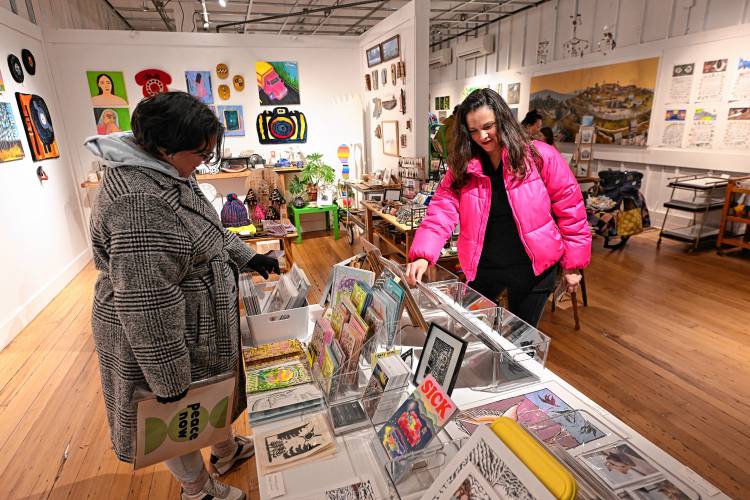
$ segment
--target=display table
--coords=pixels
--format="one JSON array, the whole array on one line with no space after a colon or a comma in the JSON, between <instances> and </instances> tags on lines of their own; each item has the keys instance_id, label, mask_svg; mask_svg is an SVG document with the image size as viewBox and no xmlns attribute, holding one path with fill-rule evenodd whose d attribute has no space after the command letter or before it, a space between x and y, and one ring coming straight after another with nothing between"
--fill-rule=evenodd
<instances>
[{"instance_id":1,"label":"display table","mask_svg":"<svg viewBox=\"0 0 750 500\"><path fill-rule=\"evenodd\" d=\"M279 241L282 249L287 260L289 269L294 263L292 240L298 236L298 232L288 233L284 236L264 235L249 237L239 237L248 244L268 241ZM289 222L288 220L283 222Z\"/></svg>"},{"instance_id":2,"label":"display table","mask_svg":"<svg viewBox=\"0 0 750 500\"><path fill-rule=\"evenodd\" d=\"M417 485L410 494L396 493L383 470L384 464L368 451L368 443L372 441L373 430L369 428L336 437L336 453L332 456L320 459L273 474L262 474L258 460L257 465L259 491L261 499L282 498L313 498L321 490L342 486L350 482L369 480L377 487L379 498L420 498L422 492L430 486L430 479L437 471L428 471L428 467L411 472ZM501 392L490 392L461 387L454 389L452 399L462 411L477 405L506 399L544 389L550 390L572 408L586 414L588 420L603 429L608 429L612 432L599 439L612 438L612 444L619 439L638 449L658 465L687 486L703 499L724 499L729 497L688 468L652 443L548 369L539 364L538 380L533 383L521 386L517 385ZM252 430L257 434L263 434L277 428L300 423L310 417L309 413L256 426ZM462 438L453 434L458 428L450 422L442 434L448 435L447 445L458 442L453 440ZM310 306L310 321L308 335L312 333L315 319L321 312L321 307ZM594 450L603 446L593 441L588 449ZM263 445L256 444L257 453L263 453ZM270 491L280 486L284 494Z\"/></svg>"},{"instance_id":3,"label":"display table","mask_svg":"<svg viewBox=\"0 0 750 500\"><path fill-rule=\"evenodd\" d=\"M288 206L288 209L291 213L297 232L296 240L298 244L302 242L302 233L301 229L300 216L305 214L320 213L326 213L326 230L333 229L334 240L339 240L339 237L338 206L334 204L326 206L313 206L309 205L302 208L297 208L291 205Z\"/></svg>"}]
</instances>

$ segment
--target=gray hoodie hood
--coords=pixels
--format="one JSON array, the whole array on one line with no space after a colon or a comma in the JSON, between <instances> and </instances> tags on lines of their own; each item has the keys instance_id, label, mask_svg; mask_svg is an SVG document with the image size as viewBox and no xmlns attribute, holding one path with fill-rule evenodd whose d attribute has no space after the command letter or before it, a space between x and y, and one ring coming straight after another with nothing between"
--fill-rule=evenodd
<instances>
[{"instance_id":1,"label":"gray hoodie hood","mask_svg":"<svg viewBox=\"0 0 750 500\"><path fill-rule=\"evenodd\" d=\"M102 159L108 167L113 168L124 166L138 166L154 170L177 179L185 180L173 166L154 157L139 146L135 141L132 132L119 132L106 135L100 135L91 137L85 140L84 146L98 158Z\"/></svg>"}]
</instances>

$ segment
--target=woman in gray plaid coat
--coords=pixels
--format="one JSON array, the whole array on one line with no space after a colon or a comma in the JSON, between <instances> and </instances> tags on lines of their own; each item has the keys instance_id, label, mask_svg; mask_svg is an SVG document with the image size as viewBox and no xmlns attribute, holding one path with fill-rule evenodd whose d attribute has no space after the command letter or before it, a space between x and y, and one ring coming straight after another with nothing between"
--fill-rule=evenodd
<instances>
[{"instance_id":1,"label":"woman in gray plaid coat","mask_svg":"<svg viewBox=\"0 0 750 500\"><path fill-rule=\"evenodd\" d=\"M279 272L277 260L255 253L240 239L223 228L214 207L205 199L191 174L198 165L219 157L224 129L213 112L198 100L184 92L169 92L140 101L132 116L132 132L90 138L85 145L108 166L91 218L91 231L95 265L100 272L96 285L93 312L93 333L100 364L102 385L113 446L119 460L133 462L136 422L133 398L136 389L150 389L161 403L172 402L184 397L191 382L228 372L236 374L233 420L246 408L244 373L241 362L237 287L238 272L250 268L266 276L269 271ZM165 462L183 486L182 499L226 498L243 499L245 493L214 480L207 472L199 451ZM236 436L212 448L211 462L219 473L227 472L235 463L254 454L251 439Z\"/></svg>"}]
</instances>

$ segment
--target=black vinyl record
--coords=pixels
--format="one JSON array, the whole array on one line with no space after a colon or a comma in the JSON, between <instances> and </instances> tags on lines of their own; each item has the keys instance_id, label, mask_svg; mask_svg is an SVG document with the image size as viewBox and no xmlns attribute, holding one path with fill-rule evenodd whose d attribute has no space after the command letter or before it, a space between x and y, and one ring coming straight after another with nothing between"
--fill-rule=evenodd
<instances>
[{"instance_id":1,"label":"black vinyl record","mask_svg":"<svg viewBox=\"0 0 750 500\"><path fill-rule=\"evenodd\" d=\"M38 96L34 95L31 99L29 106L31 113L31 118L34 123L40 141L49 147L54 142L55 137L51 119L48 109L44 100Z\"/></svg>"},{"instance_id":2,"label":"black vinyl record","mask_svg":"<svg viewBox=\"0 0 750 500\"><path fill-rule=\"evenodd\" d=\"M7 60L10 72L14 80L18 83L22 83L24 80L24 74L22 66L17 56L13 54L9 54Z\"/></svg>"},{"instance_id":3,"label":"black vinyl record","mask_svg":"<svg viewBox=\"0 0 750 500\"><path fill-rule=\"evenodd\" d=\"M36 62L34 56L29 49L22 49L21 55L21 59L24 67L26 71L29 75L35 75L36 69Z\"/></svg>"}]
</instances>

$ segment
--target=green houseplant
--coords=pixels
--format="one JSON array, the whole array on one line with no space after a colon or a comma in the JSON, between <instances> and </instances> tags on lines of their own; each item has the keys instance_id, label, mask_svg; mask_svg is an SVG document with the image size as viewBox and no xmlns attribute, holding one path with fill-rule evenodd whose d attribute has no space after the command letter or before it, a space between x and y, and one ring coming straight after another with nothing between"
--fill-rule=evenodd
<instances>
[{"instance_id":1,"label":"green houseplant","mask_svg":"<svg viewBox=\"0 0 750 500\"><path fill-rule=\"evenodd\" d=\"M332 185L335 181L335 170L331 166L324 163L322 153L311 153L305 157L305 164L302 170L302 182L307 183L307 190L309 201L317 201L317 196L318 188L328 185Z\"/></svg>"},{"instance_id":2,"label":"green houseplant","mask_svg":"<svg viewBox=\"0 0 750 500\"><path fill-rule=\"evenodd\" d=\"M297 208L303 208L306 203L303 197L302 198L302 194L306 189L306 183L301 180L299 176L295 175L291 181L289 185L289 191L294 197L292 204Z\"/></svg>"}]
</instances>

